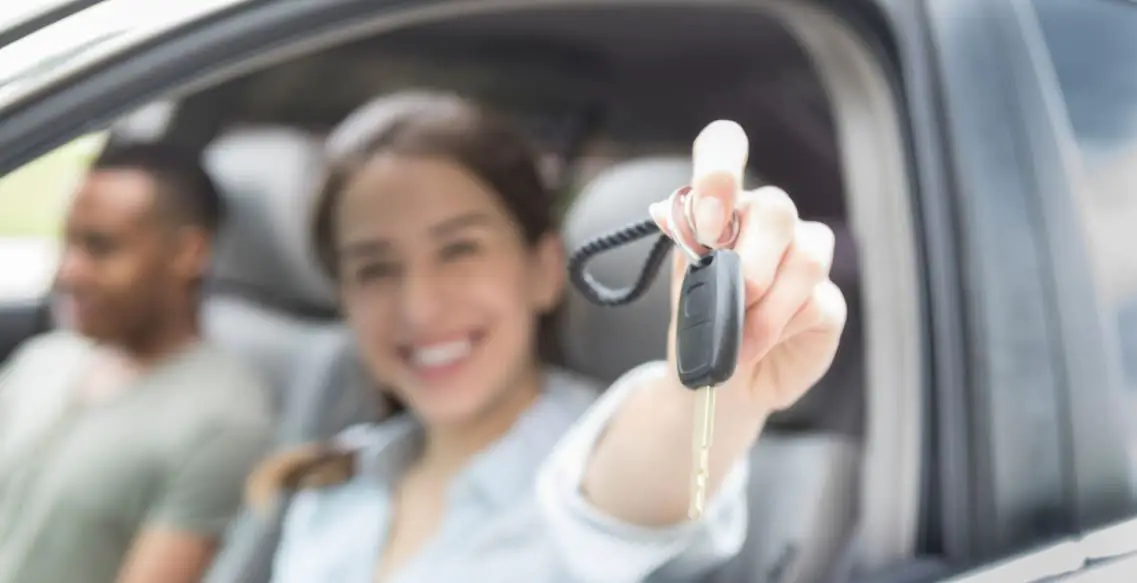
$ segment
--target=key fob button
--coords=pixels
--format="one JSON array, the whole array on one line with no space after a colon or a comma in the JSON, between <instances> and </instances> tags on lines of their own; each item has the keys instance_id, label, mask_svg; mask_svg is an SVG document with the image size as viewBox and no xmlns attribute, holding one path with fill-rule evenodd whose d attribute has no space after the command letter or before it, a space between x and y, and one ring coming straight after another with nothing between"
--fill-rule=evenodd
<instances>
[{"instance_id":1,"label":"key fob button","mask_svg":"<svg viewBox=\"0 0 1137 583\"><path fill-rule=\"evenodd\" d=\"M741 266L738 256L728 249L713 252L698 263L690 266L685 274L677 314L679 320L676 324L676 362L679 379L684 386L692 389L720 384L730 378L736 365L741 338L744 304Z\"/></svg>"},{"instance_id":2,"label":"key fob button","mask_svg":"<svg viewBox=\"0 0 1137 583\"><path fill-rule=\"evenodd\" d=\"M708 320L684 328L679 336L677 349L678 355L677 363L681 377L700 377L706 374L705 370L712 365L713 352L709 349L713 342L714 324Z\"/></svg>"},{"instance_id":3,"label":"key fob button","mask_svg":"<svg viewBox=\"0 0 1137 583\"><path fill-rule=\"evenodd\" d=\"M683 297L683 316L687 319L695 319L705 315L710 311L711 300L708 289L702 282L698 282L687 288Z\"/></svg>"}]
</instances>

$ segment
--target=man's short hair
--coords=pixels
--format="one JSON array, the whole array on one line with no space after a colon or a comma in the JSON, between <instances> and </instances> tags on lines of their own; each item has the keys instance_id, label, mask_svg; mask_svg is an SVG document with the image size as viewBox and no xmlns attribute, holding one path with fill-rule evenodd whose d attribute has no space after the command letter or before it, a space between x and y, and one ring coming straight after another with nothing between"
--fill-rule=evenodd
<instances>
[{"instance_id":1,"label":"man's short hair","mask_svg":"<svg viewBox=\"0 0 1137 583\"><path fill-rule=\"evenodd\" d=\"M216 233L223 219L224 210L222 200L213 181L200 163L199 158L181 147L165 142L135 142L110 145L93 163L91 170L136 170L148 174L157 186L156 203L167 208L176 221L201 227L211 233Z\"/></svg>"}]
</instances>

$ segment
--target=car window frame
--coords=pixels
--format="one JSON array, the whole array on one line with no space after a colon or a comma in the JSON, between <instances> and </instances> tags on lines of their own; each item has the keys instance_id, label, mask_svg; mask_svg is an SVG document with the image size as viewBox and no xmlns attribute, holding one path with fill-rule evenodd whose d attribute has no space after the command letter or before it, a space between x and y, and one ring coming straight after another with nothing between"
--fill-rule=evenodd
<instances>
[{"instance_id":1,"label":"car window frame","mask_svg":"<svg viewBox=\"0 0 1137 583\"><path fill-rule=\"evenodd\" d=\"M5 108L14 102L27 99L51 84L53 80L65 78L86 67L94 66L111 56L198 20L214 17L252 0L198 0L192 3L179 3L179 11L165 7L160 11L149 11L139 8L151 4L146 0L102 0L83 4L79 3L62 7L58 14L48 13L41 23L34 21L28 25L40 24L39 28L22 32L14 41L0 46L0 108ZM42 48L52 46L50 53Z\"/></svg>"},{"instance_id":2,"label":"car window frame","mask_svg":"<svg viewBox=\"0 0 1137 583\"><path fill-rule=\"evenodd\" d=\"M51 24L96 4L104 0L41 0L32 8L11 18L0 20L0 48L10 44Z\"/></svg>"},{"instance_id":3,"label":"car window frame","mask_svg":"<svg viewBox=\"0 0 1137 583\"><path fill-rule=\"evenodd\" d=\"M944 583L1002 583L1006 581L1068 581L1072 583L1082 581L1113 581L1122 579L1106 579L1102 576L1123 573L1130 574L1137 570L1137 517L1098 528L1080 535L1065 538L989 563L972 568L946 579Z\"/></svg>"},{"instance_id":4,"label":"car window frame","mask_svg":"<svg viewBox=\"0 0 1137 583\"><path fill-rule=\"evenodd\" d=\"M1000 44L1014 40L1007 38L1006 17L988 0L926 0L925 5L936 85L933 89L943 150L935 164L946 164L943 214L948 214L961 297L957 313L943 316L960 319L965 334L963 387L955 398L963 399L962 423L941 428L941 448L954 448L966 477L947 475L941 490L961 490L950 513L942 517L953 538L944 542L949 559L966 565L1037 543L1037 528L1020 505L1027 500L1046 509L1051 522L1061 522L1069 513L1064 457L1066 446L1061 435L1048 434L1036 439L1023 425L1052 427L1060 425L1059 381L1046 322L1048 307L1036 291L1046 286L1038 253L1038 227L1030 210L1031 171L1020 159L1005 155L1023 147L1022 129L1013 122L1014 96L1001 81L1012 77ZM1027 315L1026 328L1004 308L1011 305ZM1028 419L1021 414L1020 395L1033 397ZM1041 459L1029 472L1012 470L1035 456ZM1044 537L1053 539L1069 533L1053 526Z\"/></svg>"}]
</instances>

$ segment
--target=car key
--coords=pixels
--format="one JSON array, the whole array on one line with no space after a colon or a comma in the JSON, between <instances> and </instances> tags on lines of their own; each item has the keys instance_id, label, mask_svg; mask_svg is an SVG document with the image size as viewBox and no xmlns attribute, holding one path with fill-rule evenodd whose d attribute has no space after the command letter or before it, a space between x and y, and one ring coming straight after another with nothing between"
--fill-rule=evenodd
<instances>
[{"instance_id":1,"label":"car key","mask_svg":"<svg viewBox=\"0 0 1137 583\"><path fill-rule=\"evenodd\" d=\"M715 408L715 388L733 375L738 360L744 315L744 292L740 259L736 253L726 248L711 252L688 266L681 288L677 312L676 339L676 356L678 377L684 386L697 391L693 433L691 497L688 518L696 519L703 515L709 471L709 456L712 443Z\"/></svg>"}]
</instances>

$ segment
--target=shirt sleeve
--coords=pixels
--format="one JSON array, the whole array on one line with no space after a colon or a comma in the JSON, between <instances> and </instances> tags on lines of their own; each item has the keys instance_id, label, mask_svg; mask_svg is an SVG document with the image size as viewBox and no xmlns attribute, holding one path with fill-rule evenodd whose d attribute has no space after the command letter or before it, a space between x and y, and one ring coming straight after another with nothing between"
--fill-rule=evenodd
<instances>
[{"instance_id":1,"label":"shirt sleeve","mask_svg":"<svg viewBox=\"0 0 1137 583\"><path fill-rule=\"evenodd\" d=\"M39 335L23 341L6 360L0 363L0 446L11 436L7 432L16 431L18 425L32 423L33 419L42 420L43 415L58 411L66 400L61 392L69 389L71 383L60 376L70 373L72 368L80 365L76 359L81 355L81 344L70 342L73 338L68 333L56 331Z\"/></svg>"},{"instance_id":2,"label":"shirt sleeve","mask_svg":"<svg viewBox=\"0 0 1137 583\"><path fill-rule=\"evenodd\" d=\"M149 524L208 537L221 537L241 506L245 480L256 464L268 450L270 443L270 425L266 419L246 419L230 419L216 425L194 444L186 458L173 468L166 481L166 491L150 514Z\"/></svg>"},{"instance_id":3,"label":"shirt sleeve","mask_svg":"<svg viewBox=\"0 0 1137 583\"><path fill-rule=\"evenodd\" d=\"M747 531L747 504L745 494L749 468L748 460L741 460L733 467L717 492L709 500L704 516L671 527L651 528L626 523L607 515L588 502L581 493L581 483L592 451L612 416L644 378L665 372L666 362L652 362L632 370L615 383L565 436L541 468L537 483L538 504L548 532L568 580L601 583L629 583L700 580L740 552Z\"/></svg>"}]
</instances>

